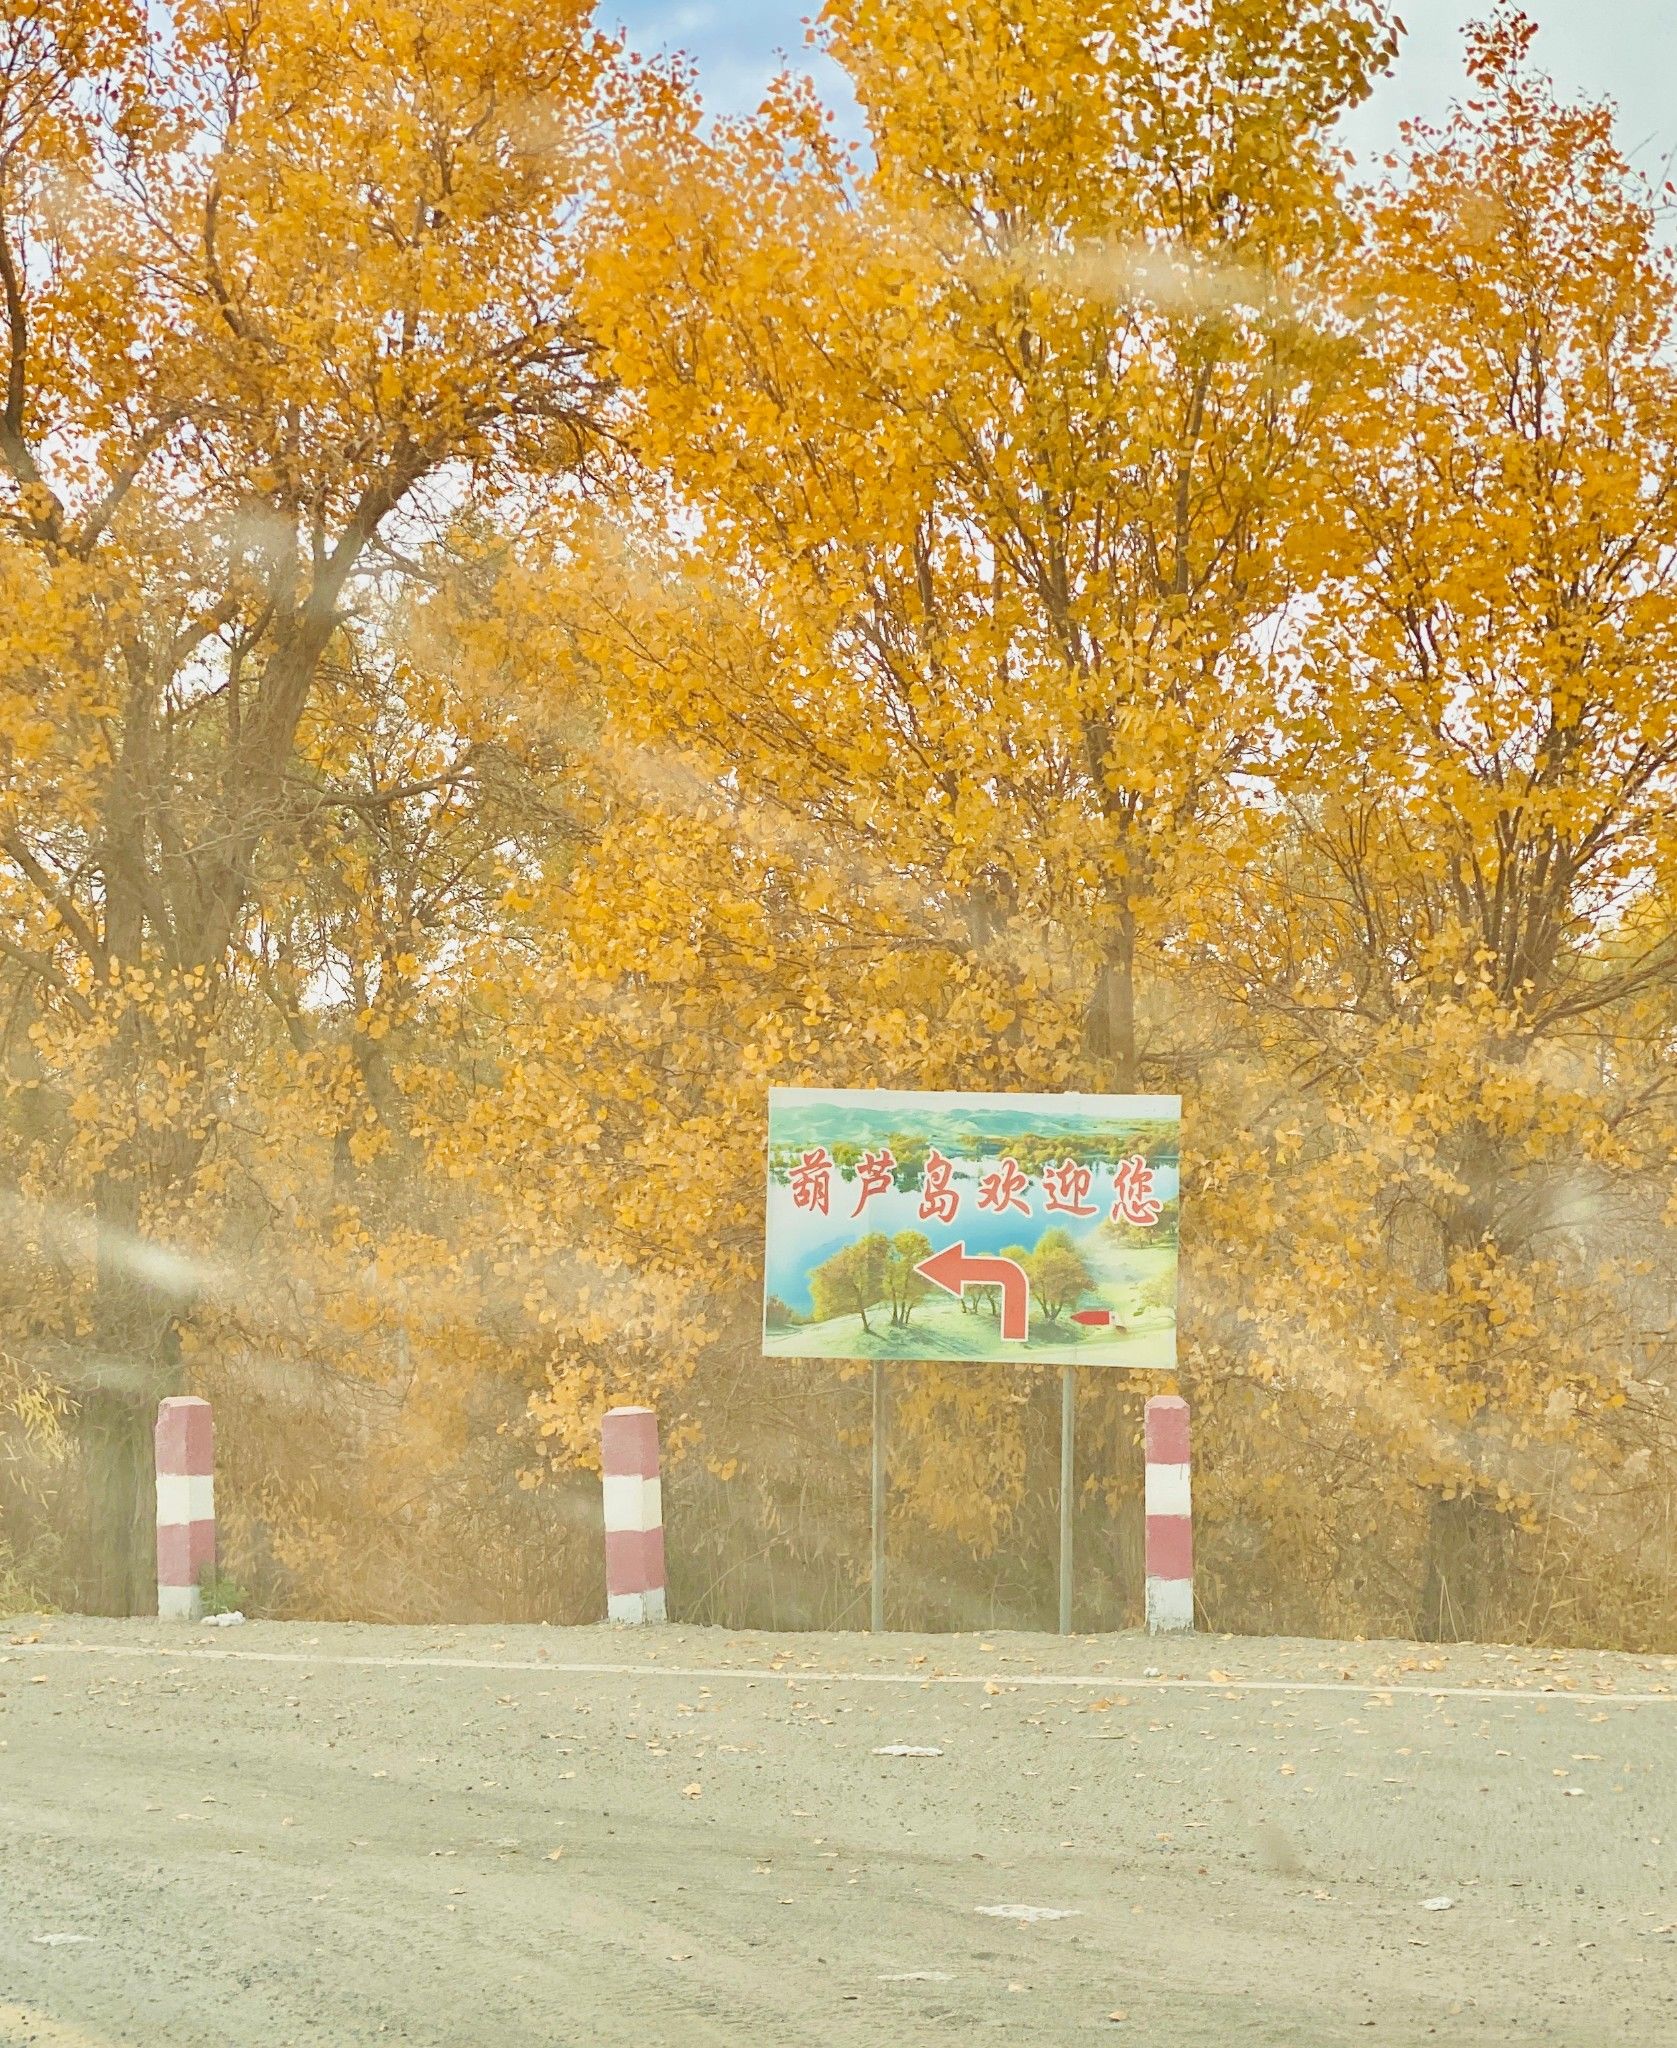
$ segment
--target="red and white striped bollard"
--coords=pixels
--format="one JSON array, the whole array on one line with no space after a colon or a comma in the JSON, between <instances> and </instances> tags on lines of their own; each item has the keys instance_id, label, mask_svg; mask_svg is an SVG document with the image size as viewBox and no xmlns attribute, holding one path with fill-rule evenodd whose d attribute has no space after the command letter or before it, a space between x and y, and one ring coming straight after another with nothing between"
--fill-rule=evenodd
<instances>
[{"instance_id":1,"label":"red and white striped bollard","mask_svg":"<svg viewBox=\"0 0 1677 2048\"><path fill-rule=\"evenodd\" d=\"M1147 1630L1151 1633L1191 1630L1194 1626L1189 1408L1182 1396L1169 1395L1149 1398L1145 1405L1145 1605Z\"/></svg>"},{"instance_id":2,"label":"red and white striped bollard","mask_svg":"<svg viewBox=\"0 0 1677 2048\"><path fill-rule=\"evenodd\" d=\"M159 1618L196 1620L202 1617L200 1574L216 1562L213 1481L214 1438L211 1405L199 1397L169 1397L160 1402L155 1428L157 1581Z\"/></svg>"},{"instance_id":3,"label":"red and white striped bollard","mask_svg":"<svg viewBox=\"0 0 1677 2048\"><path fill-rule=\"evenodd\" d=\"M626 1406L608 1410L601 1425L608 1620L633 1624L666 1621L665 1557L656 1412L644 1406Z\"/></svg>"}]
</instances>

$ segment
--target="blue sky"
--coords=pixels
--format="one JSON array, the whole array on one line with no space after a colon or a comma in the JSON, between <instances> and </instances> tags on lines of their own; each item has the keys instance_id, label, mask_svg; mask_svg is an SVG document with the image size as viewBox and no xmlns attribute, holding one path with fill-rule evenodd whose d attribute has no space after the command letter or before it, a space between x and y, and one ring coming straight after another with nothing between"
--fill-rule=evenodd
<instances>
[{"instance_id":1,"label":"blue sky","mask_svg":"<svg viewBox=\"0 0 1677 2048\"><path fill-rule=\"evenodd\" d=\"M1614 97L1621 109L1621 141L1641 168L1651 173L1677 145L1677 102L1670 83L1677 74L1677 0L1525 0L1526 10L1540 23L1538 58L1567 90ZM623 23L641 50L684 49L697 59L706 101L714 112L750 109L783 53L816 74L830 103L844 104L843 76L804 49L802 18L818 10L817 0L606 0L600 0L601 24ZM1490 10L1490 0L1398 0L1398 11L1410 30L1396 71L1355 118L1350 138L1361 150L1376 152L1394 139L1398 120L1408 114L1439 115L1460 86L1461 25Z\"/></svg>"}]
</instances>

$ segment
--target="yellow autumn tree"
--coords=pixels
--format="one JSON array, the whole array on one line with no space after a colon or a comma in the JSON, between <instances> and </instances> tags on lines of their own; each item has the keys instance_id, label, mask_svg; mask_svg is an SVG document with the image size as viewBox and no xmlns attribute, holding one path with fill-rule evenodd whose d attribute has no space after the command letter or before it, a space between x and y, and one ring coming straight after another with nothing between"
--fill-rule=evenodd
<instances>
[{"instance_id":1,"label":"yellow autumn tree","mask_svg":"<svg viewBox=\"0 0 1677 2048\"><path fill-rule=\"evenodd\" d=\"M1506 15L1471 42L1473 108L1441 136L1414 135L1404 183L1359 207L1343 197L1322 131L1381 53L1376 22L1235 6L948 23L918 7L828 11L868 120L873 164L848 163L807 96L782 86L756 121L710 137L680 121L647 134L622 168L624 231L596 287L647 465L640 517L607 528L562 586L607 709L599 743L619 797L554 915L592 1011L572 1045L601 1141L575 1217L601 1263L655 1281L668 1307L647 1370L669 1384L753 1345L758 1107L769 1080L1036 1086L1190 1082L1186 1376L1203 1418L1208 1526L1271 1557L1308 1612L1442 1630L1509 1613L1512 1540L1572 1559L1612 1542L1594 1507L1603 1461L1670 1482L1655 1375L1669 1132L1656 1056L1669 1004L1664 730L1666 271L1603 110L1558 108L1522 66L1530 28ZM903 1488L922 1519L988 1547L1021 1504L1023 1407L1012 1386L928 1370L905 1379ZM567 1373L540 1409L552 1444L569 1457L593 1416ZM1620 666L1608 705L1576 679L1592 631ZM1565 431L1523 419L1533 378ZM1599 1228L1609 1207L1634 1224L1618 1247Z\"/></svg>"},{"instance_id":2,"label":"yellow autumn tree","mask_svg":"<svg viewBox=\"0 0 1677 2048\"><path fill-rule=\"evenodd\" d=\"M293 1024L321 988L283 938L298 811L391 810L403 790L367 782L382 698L372 613L423 571L423 552L470 511L578 477L595 447L603 402L574 305L582 209L618 74L583 5L343 7L317 0L153 8L56 0L6 14L0 83L0 275L5 398L0 424L0 943L21 1010L9 1037L13 1084L27 1096L17 1193L95 1219L92 1291L56 1313L82 1347L81 1422L104 1462L96 1494L112 1511L92 1603L122 1609L147 1598L144 1493L150 1409L168 1378L190 1279L173 1284L143 1246L175 1235L230 1166L219 1147L253 1081L243 1006L268 1000ZM393 1108L377 1027L402 1004L400 932L371 933L371 909L335 962L357 1018L353 1079L374 1122ZM416 778L446 789L468 745L438 730Z\"/></svg>"},{"instance_id":3,"label":"yellow autumn tree","mask_svg":"<svg viewBox=\"0 0 1677 2048\"><path fill-rule=\"evenodd\" d=\"M1462 1634L1494 1622L1521 1529L1567 1558L1562 1603L1586 1601L1615 1576L1634 1582L1638 1497L1672 1447L1661 1369L1669 1365L1677 1095L1666 1055L1677 954L1677 698L1669 682L1677 649L1677 358L1673 358L1674 274L1650 192L1625 166L1605 106L1559 102L1532 61L1533 24L1506 11L1469 36L1470 102L1442 128L1408 131L1402 177L1369 198L1366 240L1346 287L1366 345L1335 412L1314 519L1295 537L1332 564L1285 669L1286 752L1264 849L1229 894L1212 971L1236 996L1263 1064L1310 1080L1275 1092L1235 1174L1206 1194L1208 1227L1248 1254L1231 1273L1243 1320L1219 1352L1293 1388L1330 1431L1363 1439L1340 1530L1313 1548L1332 1567L1378 1523L1416 1545L1419 1625ZM1237 1228L1258 1203L1262 1233Z\"/></svg>"},{"instance_id":4,"label":"yellow autumn tree","mask_svg":"<svg viewBox=\"0 0 1677 2048\"><path fill-rule=\"evenodd\" d=\"M762 1098L770 1081L1123 1089L1175 1078L1181 1039L1168 976L1239 809L1238 776L1265 748L1270 682L1262 635L1295 594L1285 537L1347 339L1324 292L1347 236L1330 129L1391 48L1379 9L1352 4L983 6L960 15L901 0L829 7L824 32L859 94L872 155L848 158L805 89L782 80L755 119L706 130L673 102L622 140L612 197L621 226L590 273L588 306L623 388L641 473L635 516L609 516L555 578L549 609L566 614L603 706L596 754L618 792L592 852L552 895L551 919L584 1011L527 1043L588 1138L567 1233L605 1267L657 1287L665 1303L648 1366L676 1387L704 1356L733 1356L755 1326ZM1019 1501L1018 1407L1002 1382L924 1372L903 1379L916 1511L990 1541ZM572 1352L541 1412L555 1450L573 1456L593 1423Z\"/></svg>"}]
</instances>

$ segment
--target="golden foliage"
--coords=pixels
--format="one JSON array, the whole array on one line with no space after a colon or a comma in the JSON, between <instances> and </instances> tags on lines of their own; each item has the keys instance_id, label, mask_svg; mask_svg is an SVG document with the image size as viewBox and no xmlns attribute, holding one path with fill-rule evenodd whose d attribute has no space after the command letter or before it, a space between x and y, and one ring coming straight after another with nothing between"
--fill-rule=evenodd
<instances>
[{"instance_id":1,"label":"golden foliage","mask_svg":"<svg viewBox=\"0 0 1677 2048\"><path fill-rule=\"evenodd\" d=\"M71 0L21 17L0 86L0 209L10 374L0 449L0 948L12 1185L40 1245L5 1300L101 1439L113 1353L145 1359L144 1398L175 1368L222 1400L237 1539L296 1607L465 1610L461 1531L535 1612L592 1549L580 1493L608 1401L653 1398L693 1513L694 1605L724 1612L739 1508L822 1592L794 1612L847 1613L834 1547L860 1481L859 1394L757 1361L763 1095L769 1084L1180 1089L1187 1099L1181 1377L1196 1412L1202 1591L1231 1623L1652 1637L1669 1626L1674 1110L1673 278L1652 208L1600 109L1556 102L1512 13L1470 38L1473 99L1372 190L1354 186L1333 126L1392 54L1388 10L1359 0L987 0L953 20L916 0L832 0L821 31L856 87L868 149L846 148L807 85L779 80L753 119L704 124L684 73L634 66L573 7L178 7L167 48L138 13ZM975 1615L962 1558L998 1577L1043 1534L1043 1403L1018 1376L931 1367L894 1376L897 1539L946 1575L940 1614ZM1130 1542L1139 1387L1085 1386L1086 1516Z\"/></svg>"}]
</instances>

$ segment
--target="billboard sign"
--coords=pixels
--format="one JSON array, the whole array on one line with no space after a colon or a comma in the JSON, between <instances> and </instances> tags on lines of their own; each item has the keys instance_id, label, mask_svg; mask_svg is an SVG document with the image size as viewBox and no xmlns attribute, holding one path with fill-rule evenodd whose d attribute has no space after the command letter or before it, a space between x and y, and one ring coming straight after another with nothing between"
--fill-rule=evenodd
<instances>
[{"instance_id":1,"label":"billboard sign","mask_svg":"<svg viewBox=\"0 0 1677 2048\"><path fill-rule=\"evenodd\" d=\"M1169 1097L779 1089L770 1090L763 1351L771 1356L1030 1362L1169 1369L1176 1359L1180 1099Z\"/></svg>"}]
</instances>

